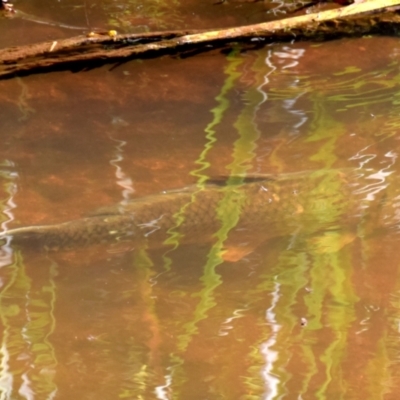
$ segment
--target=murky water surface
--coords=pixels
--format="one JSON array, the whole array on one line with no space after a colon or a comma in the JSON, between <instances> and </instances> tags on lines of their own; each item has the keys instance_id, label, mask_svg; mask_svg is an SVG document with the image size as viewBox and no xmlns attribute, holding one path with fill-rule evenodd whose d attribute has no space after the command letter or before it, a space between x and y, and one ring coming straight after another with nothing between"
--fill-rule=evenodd
<instances>
[{"instance_id":1,"label":"murky water surface","mask_svg":"<svg viewBox=\"0 0 400 400\"><path fill-rule=\"evenodd\" d=\"M270 194L268 201L274 205L273 219L283 221L278 230L275 225L252 231L252 222L241 230L243 203L230 197L230 190L214 209L203 207L192 223L199 230L206 215L218 214L219 225L207 240L201 235L187 240L179 232L186 205L175 215L165 243L154 246L143 240L50 252L4 243L0 255L0 398L5 399L335 399L397 399L400 382L400 346L399 209L400 45L397 38L363 38L319 43L274 44L256 51L211 52L186 59L170 58L132 62L79 73L61 72L0 81L1 127L0 170L1 225L3 229L40 224L54 224L83 217L104 206L191 185L203 191L206 180L216 178L231 184L234 177L274 175L276 179L293 179L292 172L309 171L298 179L308 184L304 202L296 202L297 191ZM73 25L85 25L84 2L49 2L27 4L25 12L34 15L50 10L44 17ZM1 46L45 39L57 34L71 35L64 29L28 22L7 20L1 29L15 29L21 36L1 36ZM198 17L200 27L242 23L246 13L239 12L229 19L229 8L243 7L250 12L250 4L232 3L213 7L212 18ZM103 9L87 1L91 24L108 25L106 9L123 10L123 3L103 1ZM184 6L170 2L171 19L153 20L168 28L185 18ZM179 27L191 26L190 16ZM204 3L196 14L207 13ZM256 3L257 13L266 5ZM147 224L157 227L157 220Z\"/></svg>"}]
</instances>

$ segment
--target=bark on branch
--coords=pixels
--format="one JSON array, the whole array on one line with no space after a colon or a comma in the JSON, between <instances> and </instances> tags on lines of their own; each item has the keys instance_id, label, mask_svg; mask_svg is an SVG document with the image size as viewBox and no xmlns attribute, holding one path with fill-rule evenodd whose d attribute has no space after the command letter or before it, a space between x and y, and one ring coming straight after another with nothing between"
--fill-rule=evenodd
<instances>
[{"instance_id":1,"label":"bark on branch","mask_svg":"<svg viewBox=\"0 0 400 400\"><path fill-rule=\"evenodd\" d=\"M80 36L68 39L0 50L0 79L16 75L20 75L52 69L65 69L75 65L89 67L94 65L108 62L123 61L134 58L152 57L164 54L219 47L230 43L255 40L264 42L273 41L281 41L297 39L316 39L369 34L398 34L400 30L400 16L390 12L375 14L383 11L389 7L400 5L400 0L370 0L363 3L352 4L346 7L269 22L226 29L207 31L197 31L193 30L181 31L157 32L138 34L119 35L112 37L107 34L92 37Z\"/></svg>"}]
</instances>

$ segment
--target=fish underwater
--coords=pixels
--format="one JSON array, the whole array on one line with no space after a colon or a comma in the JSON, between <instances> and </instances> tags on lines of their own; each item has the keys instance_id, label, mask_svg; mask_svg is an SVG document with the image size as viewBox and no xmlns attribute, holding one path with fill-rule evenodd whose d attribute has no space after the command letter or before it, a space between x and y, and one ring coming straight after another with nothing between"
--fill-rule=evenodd
<instances>
[{"instance_id":1,"label":"fish underwater","mask_svg":"<svg viewBox=\"0 0 400 400\"><path fill-rule=\"evenodd\" d=\"M137 246L145 245L148 249L167 245L173 236L180 244L201 243L214 240L220 231L226 232L226 246L238 240L254 242L254 246L260 241L284 235L309 234L322 231L339 229L344 226L358 226L366 222L389 224L398 221L396 202L386 200L388 183L374 171L358 169L331 169L255 177L241 183L222 186L214 183L159 193L101 209L87 217L57 224L20 227L1 232L0 239L12 238L12 245L54 250L68 249L97 244L127 242Z\"/></svg>"}]
</instances>

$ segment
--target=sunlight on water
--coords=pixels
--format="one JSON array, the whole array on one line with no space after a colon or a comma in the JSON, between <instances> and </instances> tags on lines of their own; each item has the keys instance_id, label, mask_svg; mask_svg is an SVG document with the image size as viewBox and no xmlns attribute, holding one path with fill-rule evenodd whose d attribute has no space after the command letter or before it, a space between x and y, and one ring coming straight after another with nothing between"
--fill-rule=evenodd
<instances>
[{"instance_id":1,"label":"sunlight on water","mask_svg":"<svg viewBox=\"0 0 400 400\"><path fill-rule=\"evenodd\" d=\"M279 299L279 285L276 285L275 290L271 294L272 300L270 308L266 312L266 321L271 327L272 333L268 341L261 346L261 351L265 358L265 366L262 372L265 382L266 394L265 398L268 399L275 399L279 392L278 389L280 381L273 373L274 365L279 357L279 353L273 349L277 341L277 335L281 327L276 320L276 315L274 311Z\"/></svg>"},{"instance_id":2,"label":"sunlight on water","mask_svg":"<svg viewBox=\"0 0 400 400\"><path fill-rule=\"evenodd\" d=\"M123 140L120 140L110 135L110 140L116 143L115 146L115 158L111 159L110 163L115 169L115 175L117 180L117 184L122 188L122 199L125 201L130 201L135 191L133 187L133 183L131 178L124 172L120 164L124 159L124 147L126 146L127 142ZM118 124L124 123L118 119L113 119L113 123Z\"/></svg>"}]
</instances>

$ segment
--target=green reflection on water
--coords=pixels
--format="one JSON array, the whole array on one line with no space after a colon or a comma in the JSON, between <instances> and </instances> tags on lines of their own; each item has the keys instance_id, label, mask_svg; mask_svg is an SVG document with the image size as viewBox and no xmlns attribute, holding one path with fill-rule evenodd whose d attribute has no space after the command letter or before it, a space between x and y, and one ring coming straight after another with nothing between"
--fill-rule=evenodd
<instances>
[{"instance_id":1,"label":"green reflection on water","mask_svg":"<svg viewBox=\"0 0 400 400\"><path fill-rule=\"evenodd\" d=\"M220 93L216 96L217 106L210 111L214 115L212 120L205 129L205 143L204 148L195 162L199 167L191 171L190 175L196 177L197 181L198 191L204 189L206 182L210 177L202 172L209 168L211 164L207 160L207 155L217 141L215 128L222 121L224 114L229 108L228 94L235 86L235 81L241 76L237 70L238 66L243 62L241 57L237 57L237 52L233 51L227 58L227 65L224 71L227 76ZM168 230L169 237L163 244L173 247L165 253L163 257L164 263L164 268L167 272L171 269L172 261L168 254L179 247L182 236L178 231L178 229L184 221L184 215L185 209L191 204L188 203L177 213L173 216L176 222L175 226ZM192 194L192 202L196 202L196 197L197 191Z\"/></svg>"},{"instance_id":2,"label":"green reflection on water","mask_svg":"<svg viewBox=\"0 0 400 400\"><path fill-rule=\"evenodd\" d=\"M2 289L0 295L0 314L3 327L3 335L1 349L2 360L0 377L2 396L6 399L13 398L15 392L25 389L36 393L44 398L50 398L56 393L57 389L54 379L57 363L54 347L49 339L55 328L54 308L56 299L56 289L54 278L57 274L57 269L55 263L50 263L48 270L48 275L45 283L35 288L36 283L28 276L22 254L18 252L14 254L14 262L6 267L8 283ZM26 367L26 358L30 361L30 367Z\"/></svg>"},{"instance_id":3,"label":"green reflection on water","mask_svg":"<svg viewBox=\"0 0 400 400\"><path fill-rule=\"evenodd\" d=\"M215 234L216 241L210 250L201 280L205 287L193 296L201 298L194 313L194 319L184 325L185 333L180 337L178 349L183 352L189 343L191 336L197 333L196 324L207 317L207 312L216 305L214 297L214 291L222 282L221 276L216 271L216 267L224 261L223 255L227 250L224 246L230 232L239 222L241 211L241 206L246 199L242 194L228 189L219 204L216 211L218 217L221 222L221 227ZM233 161L226 167L230 173L227 182L228 186L233 183L237 184L243 182L247 172L252 166L252 162L255 157L256 142L260 135L255 125L252 117L263 99L259 92L252 88L246 94L247 103L243 108L234 125L238 129L239 138L234 142L232 155ZM228 66L224 72L228 76L220 93L216 98L220 105L212 110L214 117L212 121L206 128L206 144L204 149L196 163L201 167L191 173L196 176L200 185L206 181L207 176L201 173L209 167L206 157L208 151L216 141L214 128L221 122L223 116L229 105L227 95L234 85L235 80L241 75L239 69L244 61L243 57L234 52L227 58ZM230 215L226 210L234 210ZM262 82L262 74L258 78Z\"/></svg>"},{"instance_id":4,"label":"green reflection on water","mask_svg":"<svg viewBox=\"0 0 400 400\"><path fill-rule=\"evenodd\" d=\"M343 358L345 357L348 344L348 333L352 323L355 319L355 306L359 299L355 293L354 288L351 283L352 272L352 266L349 248L345 247L339 252L334 251L322 254L318 254L319 249L318 245L314 254L314 260L311 271L312 281L312 286L316 292L318 299L309 307L310 316L315 309L314 317L317 323L328 328L331 332L332 338L330 342L319 357L325 371L325 377L320 389L315 393L318 398L325 398L328 387L332 382L332 377L335 376L335 385L339 393L343 393L346 391L342 380L337 378L343 375L342 366ZM340 234L332 233L328 233L324 236L329 241L332 248L339 247L341 238ZM325 306L323 312L319 307L319 302ZM320 320L316 320L319 316Z\"/></svg>"},{"instance_id":5,"label":"green reflection on water","mask_svg":"<svg viewBox=\"0 0 400 400\"><path fill-rule=\"evenodd\" d=\"M216 97L217 106L210 110L213 116L212 121L208 124L204 130L206 134L204 147L195 163L195 164L200 166L189 173L197 179L197 185L202 188L206 182L210 177L202 172L207 170L211 165L207 158L209 152L217 141L216 132L215 128L221 123L226 112L230 106L230 102L228 96L231 91L235 88L235 83L241 75L239 68L244 61L243 57L239 56L237 51L232 51L226 58L227 65L224 70L226 77L220 92Z\"/></svg>"},{"instance_id":6,"label":"green reflection on water","mask_svg":"<svg viewBox=\"0 0 400 400\"><path fill-rule=\"evenodd\" d=\"M135 0L126 0L123 7L116 7L112 2L106 1L102 1L102 6L108 12L109 18L108 23L113 26L130 31L141 30L147 30L155 26L159 29L166 29L175 27L182 24L185 16L179 10L180 0L148 0L145 2L139 2Z\"/></svg>"},{"instance_id":7,"label":"green reflection on water","mask_svg":"<svg viewBox=\"0 0 400 400\"><path fill-rule=\"evenodd\" d=\"M31 350L34 356L34 364L36 367L32 372L27 375L31 377L32 383L32 390L39 395L50 397L57 392L57 387L54 381L57 365L57 361L54 348L50 340L50 336L54 333L56 322L54 314L56 300L57 298L56 285L54 279L57 275L57 265L48 259L50 263L49 268L49 273L45 283L35 293L30 295L30 319L24 330L24 335L28 337L32 344Z\"/></svg>"},{"instance_id":8,"label":"green reflection on water","mask_svg":"<svg viewBox=\"0 0 400 400\"><path fill-rule=\"evenodd\" d=\"M362 354L367 363L360 371L367 381L369 398L382 398L391 389L390 382L396 378L397 346L386 327L374 331L374 346L369 347L370 354L352 350L350 336L355 329L356 311L360 298L355 281L355 268L364 269L375 267L367 264L376 253L363 238L368 229L363 220L357 228L358 242L354 242L354 233L345 231L335 224L341 214L340 204L345 205L347 200L340 194L343 183L324 172L327 179L319 183L326 189L326 200L321 199L312 205L316 227L332 224L332 230L321 232L309 237L301 234L301 229L279 243L282 247L276 257L262 254L261 266L257 266L259 275L254 289L239 281L235 287L246 306L258 304L260 311L252 322L259 331L256 337L246 337L248 346L241 354L240 363L246 364L237 380L246 388L242 398L253 399L262 397L268 386L276 384L277 397L290 396L294 393L323 399L338 393L337 398L344 398L353 382L346 375L346 360L350 354ZM14 263L2 271L7 285L3 287L0 296L3 333L1 350L2 358L1 388L9 398L13 391L12 380L20 385L24 366L15 356L27 350L27 345L19 326L25 310L30 319L24 326L34 345L30 350L30 358L45 370L56 361L50 340L54 327L53 311L56 294L51 267L48 277L26 304L27 294L31 294L34 285L20 255L16 253ZM172 371L175 398L179 398L184 383L193 377L190 362L184 354L201 328L199 322L205 320L215 328L210 310L217 305L220 297L222 311L229 315L234 314L237 309L229 303L223 303L225 294L224 277L218 268L223 262L228 237L240 217L240 206L244 199L230 189L216 210L222 226L215 234L215 242L208 254L201 278L202 288L193 295L198 302L190 317L178 317L171 334L178 338L176 347L164 357L168 359L168 369ZM118 394L122 398L145 398L159 376L154 380L153 370L163 362L159 360L161 314L158 316L151 282L154 268L153 261L143 247L136 254L133 263L140 273L140 299L142 303L145 328L152 337L145 342L146 357L138 362L138 352L133 346L126 353L127 370ZM308 144L317 144L301 166L330 168L339 160L340 141L346 134L345 125L335 119L330 108L335 101L340 108L351 96L325 96L319 92L309 96L314 107L311 128L298 142L298 151L308 150ZM259 132L254 121L263 98L255 88L249 88L244 95L245 101L234 124L239 136L232 144L232 162L223 165L229 173L227 184L240 183L236 178L246 176L253 167ZM224 119L231 105L229 97L238 83L244 58L234 53L228 57L225 82L216 100L218 105L211 111L213 118L205 130L205 143L192 174L196 179L200 191L206 183L210 167L210 153L219 139L216 128ZM175 217L175 226L165 244L173 247L164 256L164 269L170 272L173 266L170 252L180 246L181 237L178 232L184 212L184 207ZM381 135L382 140L395 135L399 128L398 109L392 106L380 133L366 131L365 136ZM32 372L32 382L43 394L50 393L56 388L50 373L45 378ZM220 396L226 389L222 376L233 376L223 370L212 384ZM364 90L359 96L366 94L370 102L376 105L386 87L381 85L381 92ZM274 153L274 161L279 170L284 170L286 164L284 148L282 154ZM257 64L261 57L254 62L254 87L262 83L263 73L257 74ZM222 345L218 357L231 348L220 338ZM341 88L330 88L337 90L348 90L354 82L350 80ZM233 213L227 214L233 202L237 205ZM300 327L301 317L307 318L306 326ZM240 316L234 329L245 323ZM365 107L369 104L360 100L354 104ZM399 102L397 92L393 97L393 105ZM245 311L247 317L253 311L250 306ZM181 290L188 297L190 288ZM230 369L228 357L222 359ZM309 193L311 200L314 194L312 188ZM396 338L399 330L395 325ZM310 174L310 181L316 177Z\"/></svg>"},{"instance_id":9,"label":"green reflection on water","mask_svg":"<svg viewBox=\"0 0 400 400\"><path fill-rule=\"evenodd\" d=\"M224 246L230 232L237 224L240 218L241 206L246 199L242 194L228 189L218 205L216 212L222 226L215 234L216 241L212 246L207 256L207 261L201 279L204 287L192 296L200 298L191 321L184 324L183 328L184 332L178 336L178 350L180 354L186 350L192 338L198 331L197 325L202 320L207 319L208 311L216 305L215 294L216 288L222 284L221 275L216 272L216 267L224 262L223 255L227 250ZM239 138L234 142L232 155L233 161L226 167L230 173L226 185L242 183L247 173L252 167L252 163L255 157L256 142L260 135L254 123L254 117L258 106L262 103L263 99L259 91L250 88L246 94L247 104L243 108L234 125L238 129ZM206 143L202 152L196 162L200 167L190 173L197 178L199 190L203 188L208 178L204 173L211 165L207 160L207 155L217 141L215 127L222 121L223 117L229 106L228 94L234 86L234 82L240 75L239 68L243 62L243 57L233 52L227 59L228 65L225 71L227 77L219 95L217 96L218 106L211 111L214 117L210 124L206 128ZM183 361L179 356L175 356L175 371L183 367ZM248 386L251 386L252 376L246 380ZM258 79L261 85L263 76L260 72ZM225 210L233 210L229 215ZM177 241L174 246L179 246ZM192 200L195 201L195 193ZM183 378L182 374L176 371ZM180 223L184 222L177 219Z\"/></svg>"},{"instance_id":10,"label":"green reflection on water","mask_svg":"<svg viewBox=\"0 0 400 400\"><path fill-rule=\"evenodd\" d=\"M324 167L328 168L332 167L337 159L336 152L337 143L341 136L346 133L345 127L330 116L326 104L318 95L313 95L313 109L314 107L313 119L310 132L306 141L314 142L312 141L322 141L323 143L319 148L317 152L310 157L311 162L312 161L322 162Z\"/></svg>"},{"instance_id":11,"label":"green reflection on water","mask_svg":"<svg viewBox=\"0 0 400 400\"><path fill-rule=\"evenodd\" d=\"M149 332L149 338L146 343L147 355L140 365L138 350L136 346L132 346L126 356L126 365L130 366L131 370L124 373L124 378L122 382L118 397L123 399L140 398L145 398L151 386L151 379L160 363L161 328L159 318L156 311L156 297L153 291L154 264L147 252L146 248L136 249L133 257L132 264L136 271L138 271L138 293L141 303L142 320L145 322L145 327ZM127 297L132 296L128 292Z\"/></svg>"},{"instance_id":12,"label":"green reflection on water","mask_svg":"<svg viewBox=\"0 0 400 400\"><path fill-rule=\"evenodd\" d=\"M201 280L205 287L199 292L192 296L201 298L195 310L193 320L184 325L184 334L178 338L178 349L183 352L189 343L193 335L197 333L197 327L198 322L206 318L209 310L216 305L214 294L215 289L222 283L221 275L216 272L216 267L223 263L224 244L230 232L237 224L240 218L241 206L246 199L241 192L238 193L231 190L227 190L224 197L220 202L217 208L216 212L221 222L221 227L215 234L217 241L213 244L207 257L207 262L203 269L203 273ZM225 212L226 208L234 210L230 215Z\"/></svg>"},{"instance_id":13,"label":"green reflection on water","mask_svg":"<svg viewBox=\"0 0 400 400\"><path fill-rule=\"evenodd\" d=\"M223 208L227 201L225 197L221 202L216 212L222 222L222 226L219 231L215 234L217 241L212 247L207 257L207 262L203 270L203 274L201 280L204 284L204 288L193 296L201 298L195 310L193 319L183 325L183 333L179 334L177 348L179 353L183 353L186 349L191 340L192 336L197 333L197 323L207 317L207 311L215 305L214 295L213 292L221 283L221 277L216 271L216 267L223 262L221 255L223 243L225 240L230 229L236 225L238 216L229 221L224 221ZM243 58L237 55L237 51L233 51L230 55L226 57L227 65L224 70L226 78L220 92L216 98L217 106L212 109L213 119L205 129L205 145L199 157L194 163L200 166L189 173L196 178L199 191L204 188L209 176L203 173L212 165L207 160L207 155L217 141L216 132L215 128L220 124L230 104L228 97L229 93L235 86L235 82L240 76L239 66L243 63ZM184 373L180 371L184 364L183 359L178 355L174 355L174 374L175 378L174 383L181 387L185 380ZM172 229L171 240L167 239L176 249L179 245L178 236ZM181 219L184 209L176 217L179 224L183 222ZM168 257L165 264L169 266L172 263ZM192 197L192 201L196 201L196 192ZM179 383L175 381L178 379Z\"/></svg>"}]
</instances>

